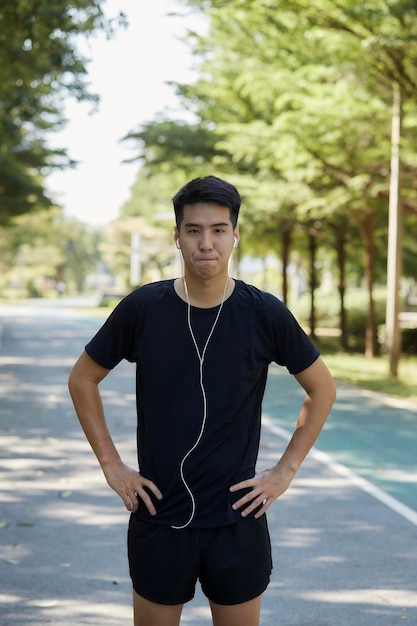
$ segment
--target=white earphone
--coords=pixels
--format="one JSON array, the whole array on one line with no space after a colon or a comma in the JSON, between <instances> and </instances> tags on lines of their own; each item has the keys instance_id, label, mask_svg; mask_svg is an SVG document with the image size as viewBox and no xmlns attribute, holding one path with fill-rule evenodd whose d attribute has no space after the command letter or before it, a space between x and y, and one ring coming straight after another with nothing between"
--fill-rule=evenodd
<instances>
[{"instance_id":1,"label":"white earphone","mask_svg":"<svg viewBox=\"0 0 417 626\"><path fill-rule=\"evenodd\" d=\"M238 240L235 236L234 239L233 248L237 248L238 242Z\"/></svg>"},{"instance_id":2,"label":"white earphone","mask_svg":"<svg viewBox=\"0 0 417 626\"><path fill-rule=\"evenodd\" d=\"M178 238L176 241L176 246L179 250L180 248L180 243Z\"/></svg>"}]
</instances>

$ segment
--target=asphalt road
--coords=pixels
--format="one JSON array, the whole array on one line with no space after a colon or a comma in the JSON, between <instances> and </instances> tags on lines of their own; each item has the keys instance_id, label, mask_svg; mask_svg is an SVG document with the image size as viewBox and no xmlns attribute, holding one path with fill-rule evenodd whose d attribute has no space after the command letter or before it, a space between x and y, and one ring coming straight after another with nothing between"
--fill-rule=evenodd
<instances>
[{"instance_id":1,"label":"asphalt road","mask_svg":"<svg viewBox=\"0 0 417 626\"><path fill-rule=\"evenodd\" d=\"M54 303L35 302L24 306L0 308L1 343L0 348L0 626L85 625L116 626L131 625L131 588L127 568L125 541L128 515L117 496L108 488L79 427L67 393L66 378L75 359L101 322L74 309L75 302L63 300ZM389 403L386 398L340 386L338 400L314 450L303 465L289 491L270 510L268 517L274 556L273 578L262 603L262 626L374 626L417 625L417 407L407 404ZM278 460L295 420L301 396L291 378L277 368L272 368L264 404L264 421L259 467L267 467ZM124 362L104 382L102 388L110 428L126 463L135 464L134 367ZM182 625L203 626L212 623L206 601L200 590L184 610Z\"/></svg>"}]
</instances>

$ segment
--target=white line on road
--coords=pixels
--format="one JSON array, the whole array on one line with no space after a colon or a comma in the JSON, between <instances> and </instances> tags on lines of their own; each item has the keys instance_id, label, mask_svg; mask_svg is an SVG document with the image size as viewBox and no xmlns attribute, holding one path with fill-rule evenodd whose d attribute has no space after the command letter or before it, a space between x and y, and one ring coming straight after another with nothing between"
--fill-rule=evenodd
<instances>
[{"instance_id":1,"label":"white line on road","mask_svg":"<svg viewBox=\"0 0 417 626\"><path fill-rule=\"evenodd\" d=\"M417 527L417 512L412 509L384 491L346 466L336 461L327 453L313 447L310 453L311 456L337 474L345 478L358 487L413 524ZM288 431L277 425L269 418L263 416L262 421L263 425L270 431L286 441L290 441L291 435Z\"/></svg>"}]
</instances>

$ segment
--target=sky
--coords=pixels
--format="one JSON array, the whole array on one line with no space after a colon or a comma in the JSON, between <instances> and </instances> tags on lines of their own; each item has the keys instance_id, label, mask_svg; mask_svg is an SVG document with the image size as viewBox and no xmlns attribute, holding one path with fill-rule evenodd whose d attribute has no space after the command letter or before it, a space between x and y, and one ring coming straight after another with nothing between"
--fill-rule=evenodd
<instances>
[{"instance_id":1,"label":"sky","mask_svg":"<svg viewBox=\"0 0 417 626\"><path fill-rule=\"evenodd\" d=\"M104 11L108 17L123 11L127 16L130 26L121 29L109 41L101 33L80 48L91 61L88 66L90 91L98 94L101 100L97 111L92 113L92 105L67 99L63 115L69 120L64 130L54 133L49 142L52 146L67 148L70 157L79 162L76 168L54 173L48 176L46 183L53 200L63 208L66 216L75 217L90 225L100 226L116 218L122 205L128 198L140 164L123 164L123 160L134 156L131 144L119 141L130 131L136 129L143 123L154 119L156 114L168 108L176 111L176 117L181 117L181 110L173 89L166 82L191 82L196 76L194 68L195 62L187 45L178 39L188 27L202 27L196 16L177 17L167 15L174 10L184 12L184 7L174 0L106 0Z\"/></svg>"}]
</instances>

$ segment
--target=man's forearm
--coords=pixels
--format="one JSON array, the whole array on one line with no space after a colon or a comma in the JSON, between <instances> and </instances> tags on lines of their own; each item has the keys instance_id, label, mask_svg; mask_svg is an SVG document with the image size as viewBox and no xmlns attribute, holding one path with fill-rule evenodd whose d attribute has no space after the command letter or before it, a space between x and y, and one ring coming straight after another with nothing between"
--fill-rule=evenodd
<instances>
[{"instance_id":1,"label":"man's forearm","mask_svg":"<svg viewBox=\"0 0 417 626\"><path fill-rule=\"evenodd\" d=\"M289 443L278 464L281 468L285 468L294 475L297 471L317 439L323 427L334 400L333 399L333 394L329 394L327 398L321 398L319 402L310 396L306 397L300 412L296 427Z\"/></svg>"},{"instance_id":2,"label":"man's forearm","mask_svg":"<svg viewBox=\"0 0 417 626\"><path fill-rule=\"evenodd\" d=\"M110 464L121 460L109 432L105 419L103 406L99 390L97 384L89 380L86 380L74 373L70 375L69 384L69 389L76 413L82 428L88 441L100 464L103 469Z\"/></svg>"}]
</instances>

